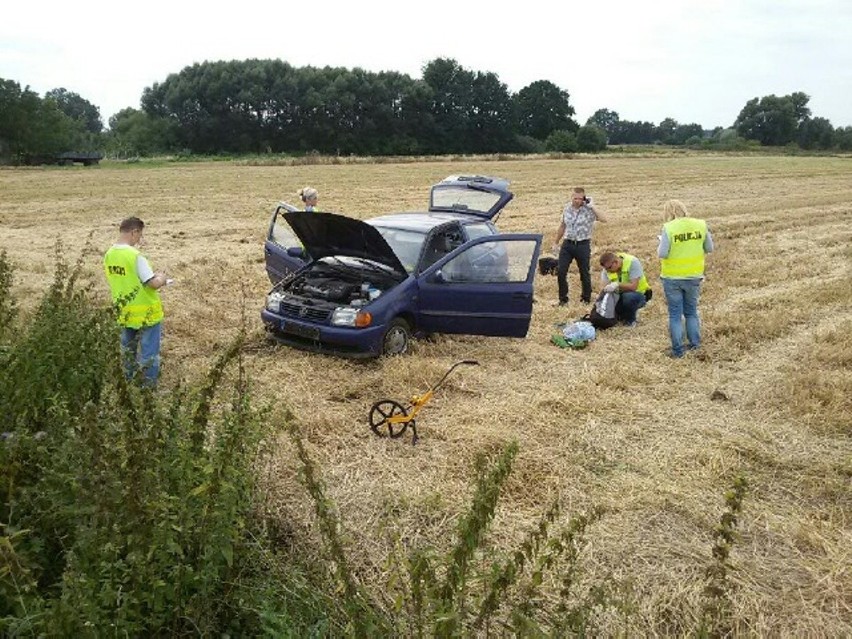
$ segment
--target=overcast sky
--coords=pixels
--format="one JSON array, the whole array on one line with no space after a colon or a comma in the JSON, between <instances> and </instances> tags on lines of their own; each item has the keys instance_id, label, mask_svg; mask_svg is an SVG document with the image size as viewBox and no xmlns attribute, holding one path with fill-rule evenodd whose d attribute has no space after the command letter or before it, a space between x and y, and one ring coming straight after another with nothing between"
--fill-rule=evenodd
<instances>
[{"instance_id":1,"label":"overcast sky","mask_svg":"<svg viewBox=\"0 0 852 639\"><path fill-rule=\"evenodd\" d=\"M852 126L852 0L679 0L575 2L452 2L437 0L422 3L336 0L246 2L146 1L135 3L60 0L7 0L0 14L0 78L16 81L41 95L59 86L77 93L99 108L104 122L124 107L138 108L143 90L192 64L206 61L278 58L296 66L360 67L372 71L397 71L420 79L423 65L438 57L452 58L469 71L494 72L512 93L537 80L549 80L567 92L581 124L600 107L617 111L622 119L658 122L669 116L683 124L698 123L707 128L731 125L749 98L802 91L809 95L812 115L828 118L834 126Z\"/></svg>"}]
</instances>

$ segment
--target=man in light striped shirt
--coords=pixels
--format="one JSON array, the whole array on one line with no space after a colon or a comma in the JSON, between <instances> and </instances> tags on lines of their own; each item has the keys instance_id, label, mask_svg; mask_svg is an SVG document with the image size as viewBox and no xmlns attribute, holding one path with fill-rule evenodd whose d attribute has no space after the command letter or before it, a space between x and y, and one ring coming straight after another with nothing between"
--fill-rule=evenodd
<instances>
[{"instance_id":1,"label":"man in light striped shirt","mask_svg":"<svg viewBox=\"0 0 852 639\"><path fill-rule=\"evenodd\" d=\"M571 203L565 206L552 251L556 253L561 241L561 248L558 253L557 277L559 305L568 305L568 287L567 274L572 261L577 261L581 282L581 301L586 304L590 303L592 290L590 272L591 238L594 221L606 222L605 218L593 206L590 198L586 197L584 188L576 187L573 191Z\"/></svg>"}]
</instances>

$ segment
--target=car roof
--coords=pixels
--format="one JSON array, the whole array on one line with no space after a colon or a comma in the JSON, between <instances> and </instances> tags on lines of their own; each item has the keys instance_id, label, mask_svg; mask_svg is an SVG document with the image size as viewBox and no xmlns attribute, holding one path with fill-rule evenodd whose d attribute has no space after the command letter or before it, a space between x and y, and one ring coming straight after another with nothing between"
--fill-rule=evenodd
<instances>
[{"instance_id":1,"label":"car roof","mask_svg":"<svg viewBox=\"0 0 852 639\"><path fill-rule=\"evenodd\" d=\"M426 233L434 228L449 222L454 221L464 224L487 223L487 221L478 216L449 213L410 213L385 214L364 221L373 226L386 227Z\"/></svg>"}]
</instances>

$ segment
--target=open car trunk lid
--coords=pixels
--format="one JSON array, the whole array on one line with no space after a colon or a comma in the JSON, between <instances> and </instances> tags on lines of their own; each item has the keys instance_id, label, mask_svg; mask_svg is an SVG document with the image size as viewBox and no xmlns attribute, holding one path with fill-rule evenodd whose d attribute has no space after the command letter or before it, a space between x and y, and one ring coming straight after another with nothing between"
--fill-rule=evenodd
<instances>
[{"instance_id":1,"label":"open car trunk lid","mask_svg":"<svg viewBox=\"0 0 852 639\"><path fill-rule=\"evenodd\" d=\"M449 176L431 188L429 212L445 212L466 214L494 221L502 210L513 198L513 193L508 190L509 182L502 178L483 176Z\"/></svg>"}]
</instances>

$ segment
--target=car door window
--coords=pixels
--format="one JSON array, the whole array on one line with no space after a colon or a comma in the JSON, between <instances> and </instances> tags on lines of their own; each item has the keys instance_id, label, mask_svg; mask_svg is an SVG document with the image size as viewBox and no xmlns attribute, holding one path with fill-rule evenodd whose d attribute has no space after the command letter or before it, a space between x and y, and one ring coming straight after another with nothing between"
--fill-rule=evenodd
<instances>
[{"instance_id":1,"label":"car door window","mask_svg":"<svg viewBox=\"0 0 852 639\"><path fill-rule=\"evenodd\" d=\"M433 264L463 244L464 240L459 226L455 224L449 226L443 227L433 232L428 239L421 263L421 272Z\"/></svg>"},{"instance_id":2,"label":"car door window","mask_svg":"<svg viewBox=\"0 0 852 639\"><path fill-rule=\"evenodd\" d=\"M465 250L447 262L441 269L445 281L453 283L490 283L525 282L528 278L530 267L537 245L534 240L519 240L515 241L494 241L479 243Z\"/></svg>"},{"instance_id":3,"label":"car door window","mask_svg":"<svg viewBox=\"0 0 852 639\"><path fill-rule=\"evenodd\" d=\"M270 233L270 239L275 243L284 248L295 247L302 246L295 234L282 216L277 216Z\"/></svg>"}]
</instances>

